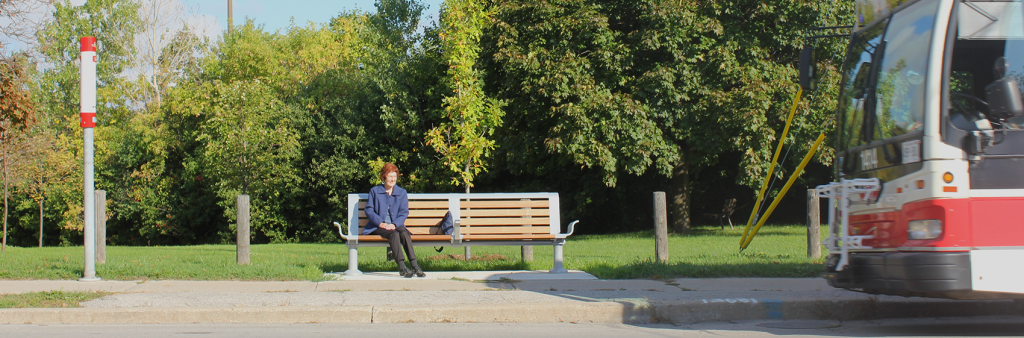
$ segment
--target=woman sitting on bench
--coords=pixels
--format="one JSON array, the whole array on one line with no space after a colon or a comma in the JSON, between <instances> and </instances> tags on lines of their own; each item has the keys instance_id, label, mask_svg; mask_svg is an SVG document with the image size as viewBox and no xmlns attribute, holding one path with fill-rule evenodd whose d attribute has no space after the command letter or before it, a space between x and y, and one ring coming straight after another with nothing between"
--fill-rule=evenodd
<instances>
[{"instance_id":1,"label":"woman sitting on bench","mask_svg":"<svg viewBox=\"0 0 1024 338\"><path fill-rule=\"evenodd\" d=\"M405 221L409 215L409 203L406 190L396 185L399 172L397 166L391 163L386 163L380 171L381 185L374 186L369 192L367 202L364 210L368 221L361 235L378 235L387 240L393 253L401 276L408 278L414 275L425 278L425 274L418 265L411 238L411 233L405 226ZM406 267L402 253L403 248L410 261L412 271Z\"/></svg>"}]
</instances>

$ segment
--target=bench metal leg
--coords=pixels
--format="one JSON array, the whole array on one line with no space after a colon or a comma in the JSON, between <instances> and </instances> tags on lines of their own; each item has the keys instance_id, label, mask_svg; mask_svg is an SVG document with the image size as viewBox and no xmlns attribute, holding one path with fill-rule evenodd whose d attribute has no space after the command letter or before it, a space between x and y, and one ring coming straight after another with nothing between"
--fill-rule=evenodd
<instances>
[{"instance_id":1,"label":"bench metal leg","mask_svg":"<svg viewBox=\"0 0 1024 338\"><path fill-rule=\"evenodd\" d=\"M554 267L548 272L553 273L567 273L568 271L564 268L563 261L563 247L565 243L565 239L560 239L555 242L554 247Z\"/></svg>"},{"instance_id":2,"label":"bench metal leg","mask_svg":"<svg viewBox=\"0 0 1024 338\"><path fill-rule=\"evenodd\" d=\"M353 276L362 275L362 272L358 270L358 251L357 247L350 246L348 255L349 263L349 269L343 273L348 276Z\"/></svg>"}]
</instances>

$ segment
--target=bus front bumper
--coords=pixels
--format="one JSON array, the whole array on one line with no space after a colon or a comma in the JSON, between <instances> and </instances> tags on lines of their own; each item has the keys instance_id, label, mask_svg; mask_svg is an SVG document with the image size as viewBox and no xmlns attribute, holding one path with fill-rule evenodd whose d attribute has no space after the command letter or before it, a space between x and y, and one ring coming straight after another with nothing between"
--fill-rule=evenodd
<instances>
[{"instance_id":1,"label":"bus front bumper","mask_svg":"<svg viewBox=\"0 0 1024 338\"><path fill-rule=\"evenodd\" d=\"M850 252L849 263L842 271L834 271L839 256L834 255L827 261L825 277L830 285L838 288L853 289L867 293L910 296L933 296L937 294L968 292L972 289L970 252Z\"/></svg>"}]
</instances>

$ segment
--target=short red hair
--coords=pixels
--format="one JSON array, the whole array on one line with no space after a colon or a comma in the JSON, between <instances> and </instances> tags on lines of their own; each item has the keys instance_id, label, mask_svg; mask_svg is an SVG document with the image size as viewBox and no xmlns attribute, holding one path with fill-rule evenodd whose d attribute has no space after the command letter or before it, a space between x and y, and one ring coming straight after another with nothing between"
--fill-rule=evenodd
<instances>
[{"instance_id":1,"label":"short red hair","mask_svg":"<svg viewBox=\"0 0 1024 338\"><path fill-rule=\"evenodd\" d=\"M395 172L396 174L400 174L398 167L395 164L391 163L385 163L381 170L379 175L382 182L383 181L384 181L386 176L391 172Z\"/></svg>"}]
</instances>

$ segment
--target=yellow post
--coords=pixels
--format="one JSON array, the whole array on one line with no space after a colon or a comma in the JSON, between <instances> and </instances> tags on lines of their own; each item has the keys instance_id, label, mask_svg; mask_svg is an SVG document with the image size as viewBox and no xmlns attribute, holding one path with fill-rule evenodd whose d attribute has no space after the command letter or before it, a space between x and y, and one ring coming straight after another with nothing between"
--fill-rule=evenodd
<instances>
[{"instance_id":1,"label":"yellow post","mask_svg":"<svg viewBox=\"0 0 1024 338\"><path fill-rule=\"evenodd\" d=\"M783 132L780 137L778 146L764 180L745 229L740 244L742 245L746 240L761 202L763 198L772 175L779 156L784 145L786 137L790 128L792 120L795 114L802 92L802 87L798 92L795 98Z\"/></svg>"},{"instance_id":2,"label":"yellow post","mask_svg":"<svg viewBox=\"0 0 1024 338\"><path fill-rule=\"evenodd\" d=\"M809 152L801 162L793 174L787 182L773 202L766 211L765 215L760 219L748 238L741 245L741 250L746 248L760 229L791 186L800 175L805 167L816 152L825 137L824 131L822 132L817 139Z\"/></svg>"}]
</instances>

